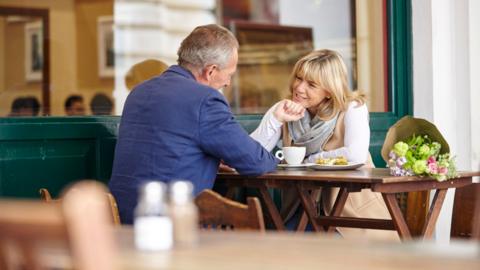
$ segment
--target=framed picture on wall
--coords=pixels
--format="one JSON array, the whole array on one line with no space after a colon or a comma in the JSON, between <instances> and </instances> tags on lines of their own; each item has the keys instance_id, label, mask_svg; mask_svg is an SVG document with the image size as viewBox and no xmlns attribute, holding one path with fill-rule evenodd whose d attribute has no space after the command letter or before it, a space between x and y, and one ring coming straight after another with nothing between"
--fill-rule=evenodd
<instances>
[{"instance_id":1,"label":"framed picture on wall","mask_svg":"<svg viewBox=\"0 0 480 270\"><path fill-rule=\"evenodd\" d=\"M100 16L97 21L98 41L98 63L99 77L114 77L115 56L114 47L113 24L113 18L110 16Z\"/></svg>"},{"instance_id":2,"label":"framed picture on wall","mask_svg":"<svg viewBox=\"0 0 480 270\"><path fill-rule=\"evenodd\" d=\"M42 80L43 56L43 40L42 21L36 21L34 22L29 22L25 24L25 73L26 81L31 82L40 81Z\"/></svg>"}]
</instances>

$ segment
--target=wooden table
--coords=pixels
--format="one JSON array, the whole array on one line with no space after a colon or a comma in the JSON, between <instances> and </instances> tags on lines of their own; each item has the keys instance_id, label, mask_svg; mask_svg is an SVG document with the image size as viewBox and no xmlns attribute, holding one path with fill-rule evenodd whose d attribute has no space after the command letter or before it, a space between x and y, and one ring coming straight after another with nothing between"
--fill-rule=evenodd
<instances>
[{"instance_id":1,"label":"wooden table","mask_svg":"<svg viewBox=\"0 0 480 270\"><path fill-rule=\"evenodd\" d=\"M472 242L454 242L449 246L439 246L429 242L408 242L402 243L380 242L368 242L361 239L346 240L317 234L298 234L275 232L270 232L265 234L257 233L222 232L201 232L199 244L194 247L184 248L176 247L169 251L157 252L143 252L135 249L134 244L132 227L124 227L115 230L120 249L117 257L118 269L173 269L182 270L209 269L251 270L258 269L266 270L293 269L354 269L358 270L403 269L415 268L424 270L453 269L480 269L480 247ZM68 266L68 258L64 250L52 248L44 253L44 260L56 262L56 266Z\"/></svg>"},{"instance_id":2,"label":"wooden table","mask_svg":"<svg viewBox=\"0 0 480 270\"><path fill-rule=\"evenodd\" d=\"M429 177L407 176L390 176L388 169L375 168L371 169L346 170L342 171L316 171L308 169L300 170L279 170L257 177L242 176L236 173L219 173L216 180L229 186L228 196L232 196L235 187L252 187L258 189L261 197L265 204L267 212L278 230L285 230L284 223L269 193L267 188L280 188L295 187L309 221L311 222L315 231L324 231L324 227L330 232L336 227L345 227L379 229L386 230L396 230L402 239L411 239L411 234L396 198L395 194L404 192L434 190L435 193L422 234L426 238L431 238L439 214L448 189L466 186L472 184L472 176L479 176L480 172L459 172L459 177L441 182ZM361 191L363 189L370 189L375 192L381 193L391 216L392 220L378 219L340 217L349 193ZM339 187L340 191L332 209L330 216L318 216L315 205L316 191L323 187Z\"/></svg>"}]
</instances>

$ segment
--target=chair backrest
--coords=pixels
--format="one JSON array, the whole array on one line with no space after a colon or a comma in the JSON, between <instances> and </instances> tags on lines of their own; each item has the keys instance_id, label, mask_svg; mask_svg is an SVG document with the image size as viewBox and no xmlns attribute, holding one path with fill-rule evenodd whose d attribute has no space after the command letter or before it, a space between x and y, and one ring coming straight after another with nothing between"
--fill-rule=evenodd
<instances>
[{"instance_id":1,"label":"chair backrest","mask_svg":"<svg viewBox=\"0 0 480 270\"><path fill-rule=\"evenodd\" d=\"M451 229L450 236L453 238L471 238L480 240L480 183L475 183L475 184L460 188L455 189L454 202L452 212Z\"/></svg>"},{"instance_id":2,"label":"chair backrest","mask_svg":"<svg viewBox=\"0 0 480 270\"><path fill-rule=\"evenodd\" d=\"M49 202L53 200L49 191L47 190L49 189L44 188L40 188L39 190L40 196L43 201Z\"/></svg>"},{"instance_id":3,"label":"chair backrest","mask_svg":"<svg viewBox=\"0 0 480 270\"><path fill-rule=\"evenodd\" d=\"M264 221L259 199L252 197L247 198L247 205L239 203L223 197L211 190L204 190L196 197L195 202L199 210L199 221L201 228L213 229L236 230L256 230L265 231Z\"/></svg>"},{"instance_id":4,"label":"chair backrest","mask_svg":"<svg viewBox=\"0 0 480 270\"><path fill-rule=\"evenodd\" d=\"M38 242L42 242L63 240L67 238L66 226L62 215L61 208L56 204L44 204L32 201L22 201L0 200L0 230L0 269L37 269L41 269L39 263L39 259L35 251L35 246ZM14 254L21 254L20 258L12 256Z\"/></svg>"},{"instance_id":5,"label":"chair backrest","mask_svg":"<svg viewBox=\"0 0 480 270\"><path fill-rule=\"evenodd\" d=\"M106 197L107 197L110 208L112 219L113 224L117 225L121 225L121 222L119 214L118 206L116 201L112 194L109 192L105 192ZM62 199L53 199L48 189L44 188L39 188L39 192L41 199L42 200L46 202L58 202Z\"/></svg>"},{"instance_id":6,"label":"chair backrest","mask_svg":"<svg viewBox=\"0 0 480 270\"><path fill-rule=\"evenodd\" d=\"M48 204L36 201L16 200L0 200L0 251L0 269L34 269L71 268L84 270L103 269L114 269L115 246L111 222L109 222L108 206L103 196L104 188L97 183L81 182L74 185L74 189L67 192L61 204L53 203ZM52 249L54 247L68 247L68 252L71 257L71 264L64 260L57 260Z\"/></svg>"},{"instance_id":7,"label":"chair backrest","mask_svg":"<svg viewBox=\"0 0 480 270\"><path fill-rule=\"evenodd\" d=\"M476 201L474 209L473 218L473 222L472 220L473 225L472 232L472 238L477 240L480 241L480 184L475 184L476 192Z\"/></svg>"}]
</instances>

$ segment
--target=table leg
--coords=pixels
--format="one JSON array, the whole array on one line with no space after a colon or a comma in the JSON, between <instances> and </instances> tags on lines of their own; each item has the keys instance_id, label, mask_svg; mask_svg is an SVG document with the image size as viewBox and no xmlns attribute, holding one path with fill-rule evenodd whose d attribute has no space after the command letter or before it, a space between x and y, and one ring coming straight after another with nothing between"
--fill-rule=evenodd
<instances>
[{"instance_id":1,"label":"table leg","mask_svg":"<svg viewBox=\"0 0 480 270\"><path fill-rule=\"evenodd\" d=\"M410 239L412 238L407 224L404 218L401 210L398 204L396 197L394 193L382 193L383 198L385 202L391 216L396 229L401 239Z\"/></svg>"},{"instance_id":2,"label":"table leg","mask_svg":"<svg viewBox=\"0 0 480 270\"><path fill-rule=\"evenodd\" d=\"M308 223L308 217L305 211L302 211L302 214L298 225L296 231L299 232L304 232Z\"/></svg>"},{"instance_id":3,"label":"table leg","mask_svg":"<svg viewBox=\"0 0 480 270\"><path fill-rule=\"evenodd\" d=\"M426 239L431 238L435 227L436 222L440 213L441 209L442 206L447 193L447 189L438 189L435 193L426 221L425 225L423 229L423 238Z\"/></svg>"},{"instance_id":4,"label":"table leg","mask_svg":"<svg viewBox=\"0 0 480 270\"><path fill-rule=\"evenodd\" d=\"M304 232L308 223L308 217L304 209L302 212L302 214L299 223L297 227L297 232ZM313 200L315 203L320 194L322 190L323 189L315 189L317 190L312 190L311 195L312 202ZM318 209L315 209L317 213L318 213Z\"/></svg>"},{"instance_id":5,"label":"table leg","mask_svg":"<svg viewBox=\"0 0 480 270\"><path fill-rule=\"evenodd\" d=\"M284 225L280 214L274 203L274 202L270 195L266 186L263 185L259 187L258 188L261 196L264 202L267 209L267 211L271 218L277 230L286 230L285 226Z\"/></svg>"},{"instance_id":6,"label":"table leg","mask_svg":"<svg viewBox=\"0 0 480 270\"><path fill-rule=\"evenodd\" d=\"M315 204L315 199L314 201L308 192L308 191L304 189L300 186L299 185L295 185L296 188L299 195L299 197L306 213L315 231L318 232L323 231L322 227L319 225L316 219L317 215L315 209L316 209Z\"/></svg>"},{"instance_id":7,"label":"table leg","mask_svg":"<svg viewBox=\"0 0 480 270\"><path fill-rule=\"evenodd\" d=\"M338 194L333 207L331 211L330 216L335 217L339 217L341 214L343 210L347 200L349 193L347 189L348 188L340 188L340 190ZM327 233L331 233L335 231L336 227L327 227Z\"/></svg>"}]
</instances>

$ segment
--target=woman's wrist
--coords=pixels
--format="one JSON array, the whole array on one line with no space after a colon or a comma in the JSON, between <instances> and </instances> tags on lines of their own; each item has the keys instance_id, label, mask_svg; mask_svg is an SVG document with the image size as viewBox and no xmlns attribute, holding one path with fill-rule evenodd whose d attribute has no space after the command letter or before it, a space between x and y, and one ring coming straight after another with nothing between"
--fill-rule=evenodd
<instances>
[{"instance_id":1,"label":"woman's wrist","mask_svg":"<svg viewBox=\"0 0 480 270\"><path fill-rule=\"evenodd\" d=\"M275 108L273 112L273 117L276 122L282 124L286 122L284 120L281 113L281 108L280 110L279 106L283 106L283 102L278 102L280 103L277 103Z\"/></svg>"},{"instance_id":2,"label":"woman's wrist","mask_svg":"<svg viewBox=\"0 0 480 270\"><path fill-rule=\"evenodd\" d=\"M277 128L282 126L285 122L282 121L278 119L278 118L274 113L272 119L271 117L271 122L274 127Z\"/></svg>"}]
</instances>

